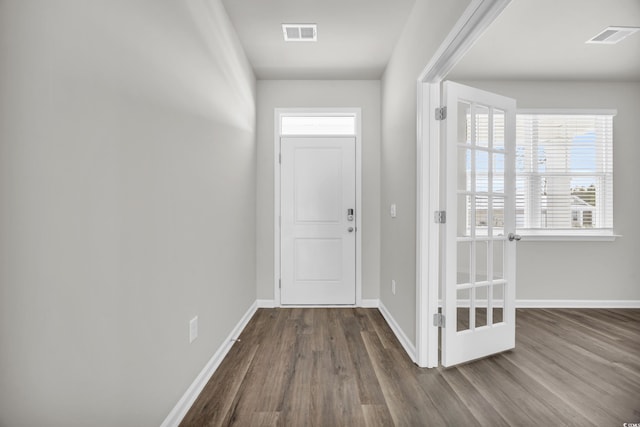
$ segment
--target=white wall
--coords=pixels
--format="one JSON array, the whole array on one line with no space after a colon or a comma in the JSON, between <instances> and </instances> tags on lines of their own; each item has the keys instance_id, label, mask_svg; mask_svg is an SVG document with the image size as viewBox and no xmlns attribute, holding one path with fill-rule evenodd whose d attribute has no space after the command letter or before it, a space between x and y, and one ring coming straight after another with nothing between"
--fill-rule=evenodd
<instances>
[{"instance_id":1,"label":"white wall","mask_svg":"<svg viewBox=\"0 0 640 427\"><path fill-rule=\"evenodd\" d=\"M381 300L407 336L415 342L416 304L416 117L416 80L470 1L466 0L441 1L431 0L417 0L406 26L395 48L382 80L381 223L381 283L380 294ZM389 205L397 203L397 218L390 218ZM391 279L396 279L396 295L391 294Z\"/></svg>"},{"instance_id":2,"label":"white wall","mask_svg":"<svg viewBox=\"0 0 640 427\"><path fill-rule=\"evenodd\" d=\"M380 217L379 213L380 195L380 82L376 80L354 81L319 81L305 80L293 81L259 80L257 86L258 107L257 136L258 145L257 176L257 287L258 299L270 300L274 299L274 142L274 108L324 107L360 107L362 112L362 264L362 298L367 299L377 299L379 295L380 232Z\"/></svg>"},{"instance_id":3,"label":"white wall","mask_svg":"<svg viewBox=\"0 0 640 427\"><path fill-rule=\"evenodd\" d=\"M255 79L219 1L191 0L170 2L75 0L38 1L4 0L0 3L0 328L0 426L158 426L255 299ZM190 346L188 342L188 320L198 314L200 337Z\"/></svg>"},{"instance_id":4,"label":"white wall","mask_svg":"<svg viewBox=\"0 0 640 427\"><path fill-rule=\"evenodd\" d=\"M518 81L508 82L467 81L463 83L517 99L518 108L617 109L618 113L613 120L614 154L614 222L615 232L623 236L611 242L519 242L517 250L517 298L529 300L640 300L640 291L637 275L640 258L640 229L638 225L638 213L640 209L640 180L637 163L640 158L640 145L637 140L640 133L640 82L545 82Z\"/></svg>"}]
</instances>

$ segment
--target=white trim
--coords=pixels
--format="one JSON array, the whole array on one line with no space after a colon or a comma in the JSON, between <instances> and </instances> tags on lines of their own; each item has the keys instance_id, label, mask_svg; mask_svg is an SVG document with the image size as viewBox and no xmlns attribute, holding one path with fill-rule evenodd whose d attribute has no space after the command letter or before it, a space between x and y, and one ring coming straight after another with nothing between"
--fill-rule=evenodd
<instances>
[{"instance_id":1,"label":"white trim","mask_svg":"<svg viewBox=\"0 0 640 427\"><path fill-rule=\"evenodd\" d=\"M636 309L640 308L640 300L516 300L516 307L519 308L632 308Z\"/></svg>"},{"instance_id":2,"label":"white trim","mask_svg":"<svg viewBox=\"0 0 640 427\"><path fill-rule=\"evenodd\" d=\"M314 116L356 116L356 164L355 168L356 178L356 225L356 302L354 306L361 306L362 302L362 230L361 222L362 214L362 139L361 108L356 107L352 108L275 108L274 113L274 234L274 303L276 307L281 306L280 280L281 276L280 243L281 234L280 225L281 196L280 185L280 158L281 116L286 115L294 116L299 115ZM327 135L332 138L337 135Z\"/></svg>"},{"instance_id":3,"label":"white trim","mask_svg":"<svg viewBox=\"0 0 640 427\"><path fill-rule=\"evenodd\" d=\"M442 81L458 62L471 48L484 32L497 18L512 0L472 0L424 69L418 78L418 82L434 83Z\"/></svg>"},{"instance_id":4,"label":"white trim","mask_svg":"<svg viewBox=\"0 0 640 427\"><path fill-rule=\"evenodd\" d=\"M380 300L378 299L362 299L361 302L360 307L365 308L379 308L380 304Z\"/></svg>"},{"instance_id":5,"label":"white trim","mask_svg":"<svg viewBox=\"0 0 640 427\"><path fill-rule=\"evenodd\" d=\"M283 305L277 305L273 308L291 309L296 308L359 308L359 306L350 304L338 305L340 304L287 304Z\"/></svg>"},{"instance_id":6,"label":"white trim","mask_svg":"<svg viewBox=\"0 0 640 427\"><path fill-rule=\"evenodd\" d=\"M293 308L379 308L379 299L362 299L360 304L329 305L307 304L292 304L280 305L276 304L274 300L258 300L258 308L282 308L286 309Z\"/></svg>"},{"instance_id":7,"label":"white trim","mask_svg":"<svg viewBox=\"0 0 640 427\"><path fill-rule=\"evenodd\" d=\"M381 300L378 309L389 326L404 349L407 354L414 363L416 362L416 350L414 346L411 341L405 334L391 314Z\"/></svg>"},{"instance_id":8,"label":"white trim","mask_svg":"<svg viewBox=\"0 0 640 427\"><path fill-rule=\"evenodd\" d=\"M211 377L217 369L231 348L235 340L246 326L256 312L258 307L257 300L250 307L222 344L214 354L168 415L161 425L161 427L178 427L184 417Z\"/></svg>"},{"instance_id":9,"label":"white trim","mask_svg":"<svg viewBox=\"0 0 640 427\"><path fill-rule=\"evenodd\" d=\"M417 200L417 242L416 301L417 307L416 326L417 364L421 367L438 367L438 347L439 329L430 322L437 310L437 301L439 288L440 248L440 225L433 222L432 214L443 206L440 199L440 127L442 122L436 121L433 113L435 108L440 106L440 85L443 79L508 5L511 0L472 0L469 5L433 56L417 80Z\"/></svg>"},{"instance_id":10,"label":"white trim","mask_svg":"<svg viewBox=\"0 0 640 427\"><path fill-rule=\"evenodd\" d=\"M274 308L277 306L275 302L275 300L271 299L266 299L268 300L262 299L257 299L256 302L258 308Z\"/></svg>"}]
</instances>

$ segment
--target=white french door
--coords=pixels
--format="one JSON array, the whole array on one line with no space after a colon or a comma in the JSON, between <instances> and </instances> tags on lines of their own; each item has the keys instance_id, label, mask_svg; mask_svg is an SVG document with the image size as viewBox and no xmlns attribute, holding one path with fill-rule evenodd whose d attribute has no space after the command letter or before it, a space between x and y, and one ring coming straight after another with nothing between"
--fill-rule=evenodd
<instances>
[{"instance_id":1,"label":"white french door","mask_svg":"<svg viewBox=\"0 0 640 427\"><path fill-rule=\"evenodd\" d=\"M356 186L355 137L281 137L281 304L309 305L352 305L356 303L356 222L355 218Z\"/></svg>"},{"instance_id":2,"label":"white french door","mask_svg":"<svg viewBox=\"0 0 640 427\"><path fill-rule=\"evenodd\" d=\"M443 92L447 113L444 138L445 174L446 219L444 238L444 274L443 307L445 323L442 335L442 365L450 366L510 349L515 347L515 284L516 241L520 238L515 234L515 100L452 82L443 82Z\"/></svg>"}]
</instances>

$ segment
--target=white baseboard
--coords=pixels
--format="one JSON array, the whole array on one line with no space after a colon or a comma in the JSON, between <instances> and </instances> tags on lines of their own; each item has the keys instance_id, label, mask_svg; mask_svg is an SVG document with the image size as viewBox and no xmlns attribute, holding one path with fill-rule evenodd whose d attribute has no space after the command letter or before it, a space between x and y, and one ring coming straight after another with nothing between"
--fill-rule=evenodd
<instances>
[{"instance_id":1,"label":"white baseboard","mask_svg":"<svg viewBox=\"0 0 640 427\"><path fill-rule=\"evenodd\" d=\"M415 347L409 338L405 334L393 317L382 302L380 300L378 309L390 327L408 355L409 355L410 359L415 363L417 359L416 356L416 351Z\"/></svg>"},{"instance_id":2,"label":"white baseboard","mask_svg":"<svg viewBox=\"0 0 640 427\"><path fill-rule=\"evenodd\" d=\"M361 302L360 307L365 308L379 308L380 304L380 303L379 299L362 299Z\"/></svg>"},{"instance_id":3,"label":"white baseboard","mask_svg":"<svg viewBox=\"0 0 640 427\"><path fill-rule=\"evenodd\" d=\"M379 299L362 299L361 304L356 306L342 305L286 305L285 308L325 308L330 307L336 308L351 307L374 308L379 308ZM257 308L273 308L278 307L274 300L262 300L258 299L257 302Z\"/></svg>"},{"instance_id":4,"label":"white baseboard","mask_svg":"<svg viewBox=\"0 0 640 427\"><path fill-rule=\"evenodd\" d=\"M516 300L516 308L640 308L640 300Z\"/></svg>"},{"instance_id":5,"label":"white baseboard","mask_svg":"<svg viewBox=\"0 0 640 427\"><path fill-rule=\"evenodd\" d=\"M259 299L256 301L258 309L259 308L273 308L277 307L275 300L271 299L272 300Z\"/></svg>"},{"instance_id":6,"label":"white baseboard","mask_svg":"<svg viewBox=\"0 0 640 427\"><path fill-rule=\"evenodd\" d=\"M161 425L161 427L177 427L180 423L194 402L231 348L234 341L240 334L254 315L258 307L258 303L256 300L243 316L223 343L211 358L169 414Z\"/></svg>"}]
</instances>

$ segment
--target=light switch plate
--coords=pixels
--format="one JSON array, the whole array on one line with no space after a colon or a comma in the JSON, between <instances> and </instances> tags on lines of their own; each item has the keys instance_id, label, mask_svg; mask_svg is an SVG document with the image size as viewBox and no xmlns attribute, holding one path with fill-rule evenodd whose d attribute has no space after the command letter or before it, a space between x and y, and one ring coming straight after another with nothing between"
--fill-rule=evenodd
<instances>
[{"instance_id":1,"label":"light switch plate","mask_svg":"<svg viewBox=\"0 0 640 427\"><path fill-rule=\"evenodd\" d=\"M397 215L397 211L396 204L391 204L390 209L390 214L392 218L395 218Z\"/></svg>"},{"instance_id":2,"label":"light switch plate","mask_svg":"<svg viewBox=\"0 0 640 427\"><path fill-rule=\"evenodd\" d=\"M196 315L194 318L190 320L189 325L189 342L191 343L197 338L198 334L198 318Z\"/></svg>"}]
</instances>

